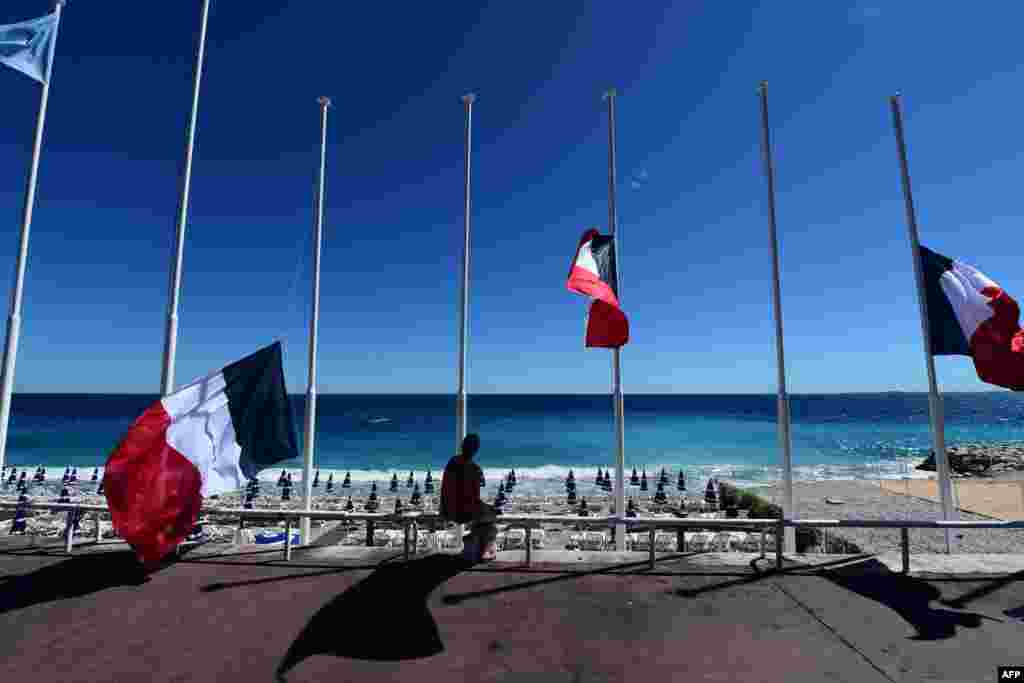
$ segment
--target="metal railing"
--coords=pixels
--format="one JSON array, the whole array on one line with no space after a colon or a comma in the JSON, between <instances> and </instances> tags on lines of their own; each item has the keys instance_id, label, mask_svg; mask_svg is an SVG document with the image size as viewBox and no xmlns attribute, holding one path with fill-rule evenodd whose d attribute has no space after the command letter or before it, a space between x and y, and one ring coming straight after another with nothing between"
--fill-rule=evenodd
<instances>
[{"instance_id":1,"label":"metal railing","mask_svg":"<svg viewBox=\"0 0 1024 683\"><path fill-rule=\"evenodd\" d=\"M656 558L655 534L658 529L675 529L680 538L679 550L685 552L685 539L682 534L687 529L751 529L761 532L761 558L765 557L766 535L769 529L774 532L776 569L783 568L783 541L785 528L892 528L901 530L902 572L909 573L909 529L1024 529L1024 521L982 520L978 521L912 520L804 519L689 518L547 515L498 515L496 522L525 528L525 559L528 566L531 561L531 530L547 523L592 527L612 527L622 524L629 528L645 529L649 534L649 565L654 569ZM411 512L399 513L377 513L318 510L311 511L231 508L203 508L200 514L237 518L241 530L246 520L285 521L284 561L290 561L292 552L292 524L304 518L316 520L363 521L367 524L367 545L373 546L375 524L379 523L401 525L404 532L404 555L406 559L415 552L419 525L447 525L449 521L434 513ZM101 540L101 515L109 512L107 506L70 503L0 503L0 509L11 509L61 511L96 514L96 542ZM73 546L73 525L69 520L65 533L65 552L71 553Z\"/></svg>"}]
</instances>

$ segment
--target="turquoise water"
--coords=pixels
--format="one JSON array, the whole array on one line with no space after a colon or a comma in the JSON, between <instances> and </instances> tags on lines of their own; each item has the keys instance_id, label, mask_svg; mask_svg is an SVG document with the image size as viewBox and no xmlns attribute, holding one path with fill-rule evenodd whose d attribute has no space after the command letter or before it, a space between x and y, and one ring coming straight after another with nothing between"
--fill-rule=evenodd
<instances>
[{"instance_id":1,"label":"turquoise water","mask_svg":"<svg viewBox=\"0 0 1024 683\"><path fill-rule=\"evenodd\" d=\"M626 466L653 473L663 467L698 477L716 473L752 482L776 479L781 458L777 440L775 396L744 395L625 396ZM491 484L513 467L521 481L542 483L562 480L571 467L584 482L592 480L597 468L612 466L615 455L612 403L609 396L485 395L469 397L469 430L479 432L484 443L478 458ZM324 480L333 471L337 480L348 470L359 488L371 480L388 481L396 471L403 483L411 469L419 480L428 469L437 475L455 449L454 397L443 395L326 395L318 398L318 425L315 463ZM849 395L795 396L791 400L794 469L797 479L902 477L930 447L926 394L859 394ZM43 465L59 477L67 465L90 470L101 465L135 418L158 397L133 395L21 395L14 398L7 461L19 467ZM1024 441L1024 396L1007 392L977 394L949 394L944 397L947 443ZM303 397L292 397L296 429L302 428ZM280 470L264 471L261 478L276 479ZM300 459L282 464L289 469L302 468ZM527 493L532 485L527 482L516 490Z\"/></svg>"}]
</instances>

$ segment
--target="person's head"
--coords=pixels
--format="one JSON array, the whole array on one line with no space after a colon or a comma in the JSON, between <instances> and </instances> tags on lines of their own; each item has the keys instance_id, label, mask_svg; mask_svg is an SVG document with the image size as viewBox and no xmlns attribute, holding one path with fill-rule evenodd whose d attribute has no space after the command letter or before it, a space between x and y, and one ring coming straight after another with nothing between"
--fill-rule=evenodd
<instances>
[{"instance_id":1,"label":"person's head","mask_svg":"<svg viewBox=\"0 0 1024 683\"><path fill-rule=\"evenodd\" d=\"M465 436L462 443L461 452L464 458L470 459L478 452L480 445L480 439L478 435L474 433L470 433Z\"/></svg>"}]
</instances>

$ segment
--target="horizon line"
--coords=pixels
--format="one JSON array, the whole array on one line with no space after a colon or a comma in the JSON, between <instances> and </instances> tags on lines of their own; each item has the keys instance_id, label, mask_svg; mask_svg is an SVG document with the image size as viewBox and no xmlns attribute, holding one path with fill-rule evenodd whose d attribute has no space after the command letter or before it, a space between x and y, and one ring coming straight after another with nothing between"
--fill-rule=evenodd
<instances>
[{"instance_id":1,"label":"horizon line","mask_svg":"<svg viewBox=\"0 0 1024 683\"><path fill-rule=\"evenodd\" d=\"M160 396L160 392L116 392L58 391L23 391L12 393L16 396ZM764 396L777 397L777 392L633 392L622 394L626 396ZM876 390L872 391L789 392L788 397L809 396L876 395L895 394L913 394L928 395L928 390ZM467 394L468 397L477 396L612 396L611 392L478 392ZM455 397L457 392L318 392L317 396L446 396ZM939 392L941 394L1015 394L1010 390L984 389L982 390L955 390ZM304 397L305 393L288 392L289 396Z\"/></svg>"}]
</instances>

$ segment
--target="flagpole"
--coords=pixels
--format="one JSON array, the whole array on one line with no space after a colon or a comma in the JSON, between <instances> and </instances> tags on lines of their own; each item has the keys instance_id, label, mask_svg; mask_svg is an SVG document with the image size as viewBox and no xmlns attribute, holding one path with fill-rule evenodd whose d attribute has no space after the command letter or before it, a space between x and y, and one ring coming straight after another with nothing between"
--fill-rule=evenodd
<instances>
[{"instance_id":1,"label":"flagpole","mask_svg":"<svg viewBox=\"0 0 1024 683\"><path fill-rule=\"evenodd\" d=\"M780 274L777 232L774 175L768 113L768 81L762 81L760 88L763 160L767 185L768 203L769 233L771 248L773 280L773 305L775 324L777 361L778 421L778 434L783 456L783 516L787 519L795 518L793 490L790 415L786 383L783 328L781 302ZM784 537L785 552L795 552L795 528L786 527Z\"/></svg>"},{"instance_id":2,"label":"flagpole","mask_svg":"<svg viewBox=\"0 0 1024 683\"><path fill-rule=\"evenodd\" d=\"M2 386L0 390L0 467L5 463L6 446L12 399L16 360L20 333L21 312L30 230L32 220L41 150L56 43L64 0L57 0L54 10L55 18L54 32L50 43L46 77L43 83L35 131L33 152L23 206L23 218L20 239L20 246L16 262L15 285L12 294L8 319L2 370Z\"/></svg>"},{"instance_id":3,"label":"flagpole","mask_svg":"<svg viewBox=\"0 0 1024 683\"><path fill-rule=\"evenodd\" d=\"M178 311L183 253L183 246L187 221L194 143L207 29L209 0L203 0L201 13L200 34L194 70L192 107L186 142L185 161L179 206L174 258L170 280L170 292L165 333L164 353L162 367L161 394L166 395L172 392L174 385L174 376L178 322Z\"/></svg>"},{"instance_id":4,"label":"flagpole","mask_svg":"<svg viewBox=\"0 0 1024 683\"><path fill-rule=\"evenodd\" d=\"M321 110L321 144L313 257L312 319L310 323L309 370L306 403L303 473L303 482L305 511L312 512L312 469L316 430L316 400L317 396L316 377L317 344L320 303L320 282L324 205L327 126L328 109L331 105L330 98L320 96L318 100ZM300 543L305 546L312 542L310 518L302 518L300 526Z\"/></svg>"},{"instance_id":5,"label":"flagpole","mask_svg":"<svg viewBox=\"0 0 1024 683\"><path fill-rule=\"evenodd\" d=\"M467 432L467 412L466 371L468 324L467 318L469 285L470 213L470 180L472 109L476 96L470 92L462 97L465 108L464 190L464 234L462 260L462 272L459 313L459 350L457 380L456 419L457 440L456 451L460 451L462 442Z\"/></svg>"},{"instance_id":6,"label":"flagpole","mask_svg":"<svg viewBox=\"0 0 1024 683\"><path fill-rule=\"evenodd\" d=\"M616 423L616 439L617 449L615 495L616 516L621 519L625 514L624 477L624 405L621 381L621 348L613 348L613 400ZM619 286L619 261L621 254L618 247L616 203L615 108L616 89L612 88L605 93L604 98L608 105L609 129L609 173L608 177L609 197L609 231L611 236L615 238L614 243L616 258L615 286L617 296L621 299L621 290ZM616 524L616 550L621 552L626 551L625 524Z\"/></svg>"},{"instance_id":7,"label":"flagpole","mask_svg":"<svg viewBox=\"0 0 1024 683\"><path fill-rule=\"evenodd\" d=\"M944 425L942 404L938 389L932 347L924 279L920 255L920 246L906 153L899 93L890 97L894 129L897 142L909 239L911 247L929 384L929 405L941 505L945 521L954 519L955 513L952 503L952 490L944 439ZM951 539L950 529L946 528L945 533L947 554L950 553Z\"/></svg>"}]
</instances>

